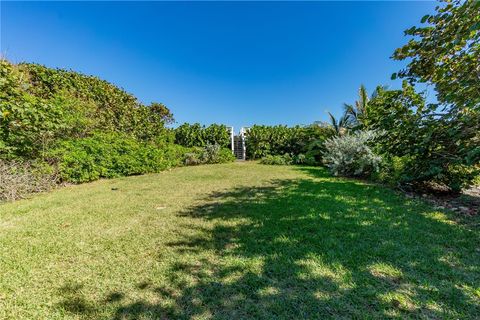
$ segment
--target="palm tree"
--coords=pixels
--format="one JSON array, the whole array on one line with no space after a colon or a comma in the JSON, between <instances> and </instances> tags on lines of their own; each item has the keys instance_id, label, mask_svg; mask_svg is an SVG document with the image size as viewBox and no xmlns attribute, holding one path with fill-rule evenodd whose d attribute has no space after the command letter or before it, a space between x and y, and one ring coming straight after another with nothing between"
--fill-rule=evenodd
<instances>
[{"instance_id":1,"label":"palm tree","mask_svg":"<svg viewBox=\"0 0 480 320\"><path fill-rule=\"evenodd\" d=\"M340 117L338 121L337 120L329 111L328 113L330 117L331 124L333 128L335 131L336 135L343 135L347 129L348 120L345 114Z\"/></svg>"},{"instance_id":2,"label":"palm tree","mask_svg":"<svg viewBox=\"0 0 480 320\"><path fill-rule=\"evenodd\" d=\"M379 91L387 88L383 86L378 86L375 90L369 98L369 96L366 89L364 85L362 84L359 89L358 94L358 99L353 105L344 103L344 114L337 120L329 111L330 120L331 124L335 131L337 135L341 135L350 130L359 129L362 125L362 118L367 115L368 105L371 100L375 98Z\"/></svg>"},{"instance_id":3,"label":"palm tree","mask_svg":"<svg viewBox=\"0 0 480 320\"><path fill-rule=\"evenodd\" d=\"M357 101L355 101L354 105L344 103L344 108L345 116L347 123L347 127L355 128L361 125L361 117L367 114L367 107L370 100L366 89L364 85L362 84L359 89L359 97Z\"/></svg>"}]
</instances>

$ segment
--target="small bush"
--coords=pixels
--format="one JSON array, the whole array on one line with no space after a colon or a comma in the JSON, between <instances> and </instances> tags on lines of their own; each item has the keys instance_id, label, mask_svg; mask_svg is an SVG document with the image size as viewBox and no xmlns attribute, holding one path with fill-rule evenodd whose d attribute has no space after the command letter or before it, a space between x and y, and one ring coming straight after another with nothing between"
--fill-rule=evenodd
<instances>
[{"instance_id":1,"label":"small bush","mask_svg":"<svg viewBox=\"0 0 480 320\"><path fill-rule=\"evenodd\" d=\"M37 161L33 162L5 161L0 159L0 201L10 201L24 198L30 194L49 190L55 187L58 181L58 178L55 172L48 164Z\"/></svg>"},{"instance_id":2,"label":"small bush","mask_svg":"<svg viewBox=\"0 0 480 320\"><path fill-rule=\"evenodd\" d=\"M221 147L217 144L211 144L209 143L204 147L203 152L201 158L204 163L218 163L218 160L220 152Z\"/></svg>"},{"instance_id":3,"label":"small bush","mask_svg":"<svg viewBox=\"0 0 480 320\"><path fill-rule=\"evenodd\" d=\"M218 163L226 163L235 161L236 159L231 150L232 149L225 148L221 148L219 152L218 157L217 159Z\"/></svg>"},{"instance_id":4,"label":"small bush","mask_svg":"<svg viewBox=\"0 0 480 320\"><path fill-rule=\"evenodd\" d=\"M185 154L184 159L184 164L188 166L190 166L199 165L203 163L200 152L189 152Z\"/></svg>"},{"instance_id":5,"label":"small bush","mask_svg":"<svg viewBox=\"0 0 480 320\"><path fill-rule=\"evenodd\" d=\"M289 165L293 164L293 159L291 155L289 154L284 154L283 156L277 155L268 155L262 158L260 161L261 164L272 165Z\"/></svg>"},{"instance_id":6,"label":"small bush","mask_svg":"<svg viewBox=\"0 0 480 320\"><path fill-rule=\"evenodd\" d=\"M221 148L219 144L208 144L203 148L192 148L192 152L186 153L184 161L185 165L213 164L222 163L233 162L235 159L235 157L230 149L225 148Z\"/></svg>"},{"instance_id":7,"label":"small bush","mask_svg":"<svg viewBox=\"0 0 480 320\"><path fill-rule=\"evenodd\" d=\"M325 141L325 146L326 150L323 155L324 162L334 175L367 177L373 173L378 172L381 161L381 157L375 154L371 149L368 144L379 135L373 131L359 131L353 134L333 137Z\"/></svg>"}]
</instances>

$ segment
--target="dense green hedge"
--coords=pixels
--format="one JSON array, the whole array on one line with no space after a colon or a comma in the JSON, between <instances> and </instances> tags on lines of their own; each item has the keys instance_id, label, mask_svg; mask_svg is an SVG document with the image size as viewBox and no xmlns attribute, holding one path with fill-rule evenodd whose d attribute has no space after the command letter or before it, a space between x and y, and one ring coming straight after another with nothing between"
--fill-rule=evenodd
<instances>
[{"instance_id":1,"label":"dense green hedge","mask_svg":"<svg viewBox=\"0 0 480 320\"><path fill-rule=\"evenodd\" d=\"M176 145L167 145L162 148L147 142L141 142L124 134L108 133L97 133L90 137L67 140L60 142L58 146L51 151L49 156L58 164L59 171L63 180L77 183L91 181L98 179L141 174L151 172L157 172L183 164L184 155L190 151L188 148Z\"/></svg>"},{"instance_id":2,"label":"dense green hedge","mask_svg":"<svg viewBox=\"0 0 480 320\"><path fill-rule=\"evenodd\" d=\"M183 146L190 147L203 147L209 144L217 144L223 147L230 147L231 141L230 133L225 125L215 124L208 126L203 126L198 123L190 124L186 122L175 129L175 143Z\"/></svg>"}]
</instances>

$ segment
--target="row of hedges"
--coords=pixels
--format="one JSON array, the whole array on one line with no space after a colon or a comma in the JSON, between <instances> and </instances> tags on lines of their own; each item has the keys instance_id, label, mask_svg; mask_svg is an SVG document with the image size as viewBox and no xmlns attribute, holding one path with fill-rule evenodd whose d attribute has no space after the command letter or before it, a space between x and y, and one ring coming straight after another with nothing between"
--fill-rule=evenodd
<instances>
[{"instance_id":1,"label":"row of hedges","mask_svg":"<svg viewBox=\"0 0 480 320\"><path fill-rule=\"evenodd\" d=\"M137 98L118 87L96 77L84 75L73 71L49 68L36 64L13 64L2 58L0 68L0 199L15 199L31 192L46 190L54 184L65 182L80 183L98 179L157 172L176 166L234 161L234 156L226 147L230 142L230 135L222 124L203 127L198 124L181 126L176 130L167 127L173 120L173 116L168 108L161 103L141 104Z\"/></svg>"}]
</instances>

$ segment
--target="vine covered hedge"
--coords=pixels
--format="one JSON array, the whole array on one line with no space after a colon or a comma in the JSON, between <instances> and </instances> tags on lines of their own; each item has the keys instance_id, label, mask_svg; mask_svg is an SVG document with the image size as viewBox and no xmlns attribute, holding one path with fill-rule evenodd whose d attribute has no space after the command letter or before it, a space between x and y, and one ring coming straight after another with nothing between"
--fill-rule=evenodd
<instances>
[{"instance_id":1,"label":"vine covered hedge","mask_svg":"<svg viewBox=\"0 0 480 320\"><path fill-rule=\"evenodd\" d=\"M5 60L0 60L0 156L10 158L20 157L25 158L37 158L58 139L80 138L88 136L97 131L122 133L144 141L153 140L169 141L174 138L165 125L173 120L172 115L167 107L159 103L153 103L149 106L143 105L132 95L110 83L96 77L83 75L72 71L48 68L37 64L26 63L15 65Z\"/></svg>"}]
</instances>

